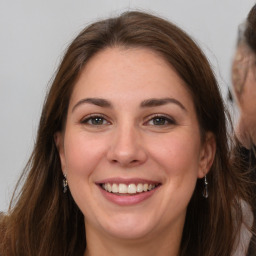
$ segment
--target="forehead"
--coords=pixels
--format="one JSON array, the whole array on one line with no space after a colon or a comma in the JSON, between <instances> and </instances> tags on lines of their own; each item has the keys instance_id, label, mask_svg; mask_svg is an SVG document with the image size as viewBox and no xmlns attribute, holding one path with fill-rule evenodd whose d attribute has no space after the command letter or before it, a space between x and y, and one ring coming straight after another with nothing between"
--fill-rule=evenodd
<instances>
[{"instance_id":1,"label":"forehead","mask_svg":"<svg viewBox=\"0 0 256 256\"><path fill-rule=\"evenodd\" d=\"M82 71L75 85L71 100L75 100L83 95L89 97L117 98L123 98L124 102L130 98L143 100L146 97L161 97L165 96L174 97L185 97L192 101L192 98L187 87L187 86L174 69L160 54L146 48L124 48L116 47L102 50L89 60Z\"/></svg>"}]
</instances>

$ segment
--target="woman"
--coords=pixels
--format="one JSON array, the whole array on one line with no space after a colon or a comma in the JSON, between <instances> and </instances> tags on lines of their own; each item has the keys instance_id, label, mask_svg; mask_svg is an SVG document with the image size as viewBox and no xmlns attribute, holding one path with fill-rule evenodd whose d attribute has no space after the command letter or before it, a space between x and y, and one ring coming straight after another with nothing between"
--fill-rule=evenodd
<instances>
[{"instance_id":1,"label":"woman","mask_svg":"<svg viewBox=\"0 0 256 256\"><path fill-rule=\"evenodd\" d=\"M249 14L246 23L240 25L239 35L237 49L234 60L232 74L233 86L235 94L240 111L240 116L237 129L237 134L238 138L244 147L251 150L247 152L252 161L252 164L256 165L256 108L255 99L256 95L255 86L256 82L255 77L255 65L256 43L256 5L254 5Z\"/></svg>"},{"instance_id":2,"label":"woman","mask_svg":"<svg viewBox=\"0 0 256 256\"><path fill-rule=\"evenodd\" d=\"M253 182L251 190L255 197L256 190L255 186L256 176L256 106L255 102L256 96L256 76L255 78L256 70L256 27L256 5L254 5L248 15L246 22L240 26L237 48L233 63L232 76L233 86L236 98L236 101L240 110L240 115L237 127L236 134L239 141L238 152L242 157L242 161L243 167L250 176ZM252 255L256 250L256 238L254 236L251 242L248 255ZM255 217L254 218L254 230L256 230ZM256 216L256 212L254 209L254 216ZM254 205L256 205L255 198L254 200Z\"/></svg>"},{"instance_id":3,"label":"woman","mask_svg":"<svg viewBox=\"0 0 256 256\"><path fill-rule=\"evenodd\" d=\"M215 78L205 57L193 41L181 30L174 25L160 18L140 12L127 12L118 17L97 22L84 29L71 44L61 64L44 105L34 151L24 173L25 181L20 193L8 215L1 217L2 237L0 255L138 255L216 255L229 255L236 250L236 237L242 223L241 199L246 200L246 186L239 173L231 169L228 152L225 114L223 104Z\"/></svg>"}]
</instances>

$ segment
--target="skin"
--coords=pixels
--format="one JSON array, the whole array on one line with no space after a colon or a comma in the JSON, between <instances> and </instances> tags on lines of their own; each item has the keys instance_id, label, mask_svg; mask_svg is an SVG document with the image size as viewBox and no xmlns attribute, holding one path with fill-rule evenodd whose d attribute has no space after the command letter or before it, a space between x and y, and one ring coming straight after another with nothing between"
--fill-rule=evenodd
<instances>
[{"instance_id":1,"label":"skin","mask_svg":"<svg viewBox=\"0 0 256 256\"><path fill-rule=\"evenodd\" d=\"M178 255L187 206L194 190L197 179L205 176L211 166L215 152L215 140L211 133L206 133L206 140L202 143L195 109L192 98L184 83L171 66L161 57L150 50L141 48L131 49L116 48L106 48L100 52L87 63L76 84L70 100L65 130L56 134L56 143L60 155L63 173L67 174L68 185L74 199L85 216L85 225L87 240L87 247L85 255L155 255ZM100 180L108 179L115 177L126 179L137 178L157 181L162 184L150 197L137 204L125 206L121 206L107 200L103 195L101 189L97 184ZM173 99L156 106L144 103L150 99L167 99ZM83 100L89 98L105 99L111 106L89 100ZM100 117L98 126L95 117L91 118L92 114ZM156 114L162 117L157 119Z\"/></svg>"},{"instance_id":2,"label":"skin","mask_svg":"<svg viewBox=\"0 0 256 256\"><path fill-rule=\"evenodd\" d=\"M240 116L238 121L237 130L237 135L242 144L248 148L250 148L252 142L256 145L256 106L255 102L256 96L256 91L255 66L255 54L244 44L240 44L237 49L234 59L233 63L232 74L233 85L236 98L240 112Z\"/></svg>"}]
</instances>

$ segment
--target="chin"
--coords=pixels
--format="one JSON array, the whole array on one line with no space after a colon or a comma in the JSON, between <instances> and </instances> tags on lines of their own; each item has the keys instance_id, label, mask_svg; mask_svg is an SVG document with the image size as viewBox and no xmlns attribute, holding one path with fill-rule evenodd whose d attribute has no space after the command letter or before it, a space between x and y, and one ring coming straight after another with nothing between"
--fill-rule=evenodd
<instances>
[{"instance_id":1,"label":"chin","mask_svg":"<svg viewBox=\"0 0 256 256\"><path fill-rule=\"evenodd\" d=\"M115 220L114 220L107 222L112 224L109 224L104 228L106 233L107 233L113 237L121 239L125 239L130 240L144 238L154 230L153 224L152 226L153 221L149 221L148 219L142 218L136 218L129 216L122 216L124 217L115 218Z\"/></svg>"}]
</instances>

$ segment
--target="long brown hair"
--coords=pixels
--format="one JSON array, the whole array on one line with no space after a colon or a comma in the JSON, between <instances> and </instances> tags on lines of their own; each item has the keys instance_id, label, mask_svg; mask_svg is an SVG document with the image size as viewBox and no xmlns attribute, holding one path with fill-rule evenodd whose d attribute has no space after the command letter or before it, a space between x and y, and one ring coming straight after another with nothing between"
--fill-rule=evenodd
<instances>
[{"instance_id":1,"label":"long brown hair","mask_svg":"<svg viewBox=\"0 0 256 256\"><path fill-rule=\"evenodd\" d=\"M117 17L99 21L85 28L75 39L68 48L44 103L35 146L34 150L23 174L24 184L10 208L9 213L2 217L0 226L1 232L0 253L9 256L78 255L82 255L86 247L86 241L83 215L73 200L70 193L62 194L62 181L63 177L58 154L54 141L54 134L64 128L70 96L80 72L86 63L98 52L107 47L146 47L160 54L176 71L185 82L193 97L203 140L205 131L210 131L215 135L217 148L214 162L208 175L209 191L209 199L202 197L203 181L198 180L194 193L188 207L181 246L181 255L212 256L230 256L234 242L236 230L240 227L241 217L240 203L235 200L245 197L244 188L238 173L231 169L229 161L228 144L226 125L225 110L215 77L206 58L195 43L188 35L175 25L163 19L149 14L138 12L127 12ZM235 227L233 219L234 215L238 217Z\"/></svg>"}]
</instances>

